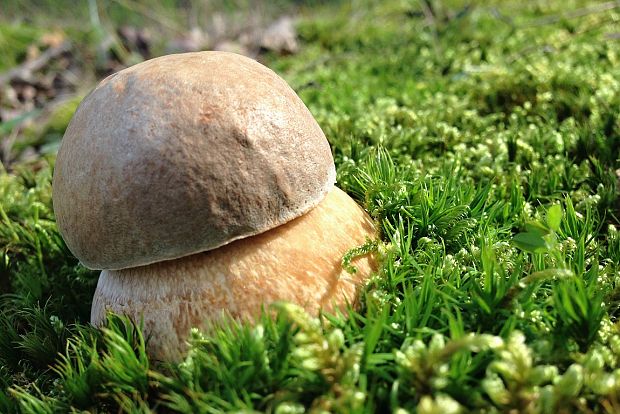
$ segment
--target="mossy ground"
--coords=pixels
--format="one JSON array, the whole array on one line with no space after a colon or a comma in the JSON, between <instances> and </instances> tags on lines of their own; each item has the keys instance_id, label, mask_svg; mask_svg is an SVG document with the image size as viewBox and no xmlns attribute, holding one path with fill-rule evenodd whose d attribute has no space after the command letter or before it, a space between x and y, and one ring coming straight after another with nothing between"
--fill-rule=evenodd
<instances>
[{"instance_id":1,"label":"mossy ground","mask_svg":"<svg viewBox=\"0 0 620 414\"><path fill-rule=\"evenodd\" d=\"M382 267L365 290L360 311L313 320L291 305L280 305L278 320L266 318L253 328L232 323L209 337L194 331L189 356L180 364L164 366L151 363L144 352L144 339L130 322L112 315L107 328L98 332L87 324L97 274L81 267L62 242L54 223L50 187L53 155L0 175L0 340L0 412L192 412L253 411L281 413L326 412L510 413L620 412L620 235L619 231L620 77L619 9L577 1L475 3L395 1L342 2L305 9L298 27L302 42L301 53L286 57L270 56L266 62L288 80L312 111L330 140L338 169L338 184L364 206L382 229L382 241L376 247Z\"/></svg>"}]
</instances>

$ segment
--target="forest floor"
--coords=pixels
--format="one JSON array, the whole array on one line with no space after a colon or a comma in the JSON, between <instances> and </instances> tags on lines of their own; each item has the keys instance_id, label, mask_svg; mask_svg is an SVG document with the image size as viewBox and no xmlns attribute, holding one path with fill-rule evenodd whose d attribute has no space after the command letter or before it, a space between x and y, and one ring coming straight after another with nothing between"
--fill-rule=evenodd
<instances>
[{"instance_id":1,"label":"forest floor","mask_svg":"<svg viewBox=\"0 0 620 414\"><path fill-rule=\"evenodd\" d=\"M264 5L260 13L223 1L201 6L190 1L191 10L173 9L173 2L87 2L73 9L70 2L0 2L0 145L0 413L130 412L415 413L620 413L620 115L620 3L575 1L489 2L369 0ZM337 169L337 184L368 211L382 231L375 248L381 267L364 289L359 310L314 319L292 305L279 305L276 320L266 316L253 326L234 323L208 335L193 332L187 359L174 365L149 360L141 332L127 319L111 315L106 328L98 331L87 323L98 274L77 263L58 234L51 203L51 182L56 149L79 100L106 74L159 54L203 49L233 50L255 57L285 78L310 109L331 143Z\"/></svg>"}]
</instances>

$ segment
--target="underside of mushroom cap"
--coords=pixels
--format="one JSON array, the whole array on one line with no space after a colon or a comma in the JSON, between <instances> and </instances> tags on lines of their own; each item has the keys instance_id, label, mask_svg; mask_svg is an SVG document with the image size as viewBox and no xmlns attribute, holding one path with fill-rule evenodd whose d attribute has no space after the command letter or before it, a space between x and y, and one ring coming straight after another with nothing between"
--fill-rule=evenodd
<instances>
[{"instance_id":1,"label":"underside of mushroom cap","mask_svg":"<svg viewBox=\"0 0 620 414\"><path fill-rule=\"evenodd\" d=\"M141 63L108 77L81 103L65 133L55 166L53 189L53 203L59 229L69 248L86 267L98 269L117 269L140 266L206 251L278 226L301 215L319 203L335 182L335 170L329 144L314 118L293 90L271 70L249 58L225 52L202 52L166 56Z\"/></svg>"},{"instance_id":2,"label":"underside of mushroom cap","mask_svg":"<svg viewBox=\"0 0 620 414\"><path fill-rule=\"evenodd\" d=\"M276 301L288 301L302 306L315 315L320 308L331 311L356 302L360 287L376 267L375 257L371 254L354 259L355 273L348 273L341 265L342 256L349 250L377 237L372 220L347 194L334 187L319 205L302 216L267 232L235 242L211 251L148 266L119 270L103 270L94 297L91 319L92 324L101 325L105 320L107 311L128 315L137 322L143 321L145 333L149 338L148 351L154 358L167 361L178 359L186 346L185 341L191 327L207 328L224 317L251 319L259 314L262 308Z\"/></svg>"}]
</instances>

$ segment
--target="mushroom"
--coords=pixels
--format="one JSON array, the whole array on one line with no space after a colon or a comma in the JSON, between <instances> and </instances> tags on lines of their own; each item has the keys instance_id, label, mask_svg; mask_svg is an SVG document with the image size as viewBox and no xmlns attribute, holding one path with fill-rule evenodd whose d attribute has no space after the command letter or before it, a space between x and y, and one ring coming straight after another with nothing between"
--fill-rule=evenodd
<instances>
[{"instance_id":1,"label":"mushroom","mask_svg":"<svg viewBox=\"0 0 620 414\"><path fill-rule=\"evenodd\" d=\"M251 320L273 301L291 301L316 314L321 308L331 311L356 302L360 287L377 266L372 253L353 260L357 273L347 273L340 263L345 252L377 236L372 220L347 194L335 187L335 169L329 144L314 118L293 90L271 70L249 58L225 52L202 52L163 56L131 67L105 78L80 104L66 131L56 160L53 183L53 204L59 229L69 249L86 267L102 270L94 297L90 322L100 326L109 310L143 322L150 355L159 360L176 360L182 355L190 327L207 328L225 316Z\"/></svg>"}]
</instances>

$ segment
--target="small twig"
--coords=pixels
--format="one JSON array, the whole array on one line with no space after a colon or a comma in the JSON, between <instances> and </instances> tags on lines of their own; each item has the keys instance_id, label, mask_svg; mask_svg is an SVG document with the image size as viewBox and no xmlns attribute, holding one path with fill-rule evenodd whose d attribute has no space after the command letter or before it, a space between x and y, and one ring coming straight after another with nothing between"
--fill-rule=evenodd
<instances>
[{"instance_id":1,"label":"small twig","mask_svg":"<svg viewBox=\"0 0 620 414\"><path fill-rule=\"evenodd\" d=\"M535 272L523 278L515 285L510 288L502 300L499 306L504 307L508 306L517 295L524 291L526 287L534 283L541 282L548 280L554 280L574 277L574 273L568 269L558 268L560 269L547 269Z\"/></svg>"},{"instance_id":2,"label":"small twig","mask_svg":"<svg viewBox=\"0 0 620 414\"><path fill-rule=\"evenodd\" d=\"M184 34L184 31L175 22L156 13L152 9L147 6L135 1L129 0L112 0L121 6L133 11L141 14L154 22L166 27L171 30L178 34Z\"/></svg>"},{"instance_id":3,"label":"small twig","mask_svg":"<svg viewBox=\"0 0 620 414\"><path fill-rule=\"evenodd\" d=\"M611 10L620 7L620 0L614 0L616 1L611 1L577 9L564 13L551 15L536 19L522 26L524 28L531 28L556 23L562 20L582 17Z\"/></svg>"},{"instance_id":4,"label":"small twig","mask_svg":"<svg viewBox=\"0 0 620 414\"><path fill-rule=\"evenodd\" d=\"M29 60L14 68L0 75L0 85L7 83L14 79L22 79L26 80L30 78L33 72L37 71L44 67L49 61L57 57L70 50L72 44L68 41L66 41L55 47L51 47L43 52L41 55L34 59Z\"/></svg>"},{"instance_id":5,"label":"small twig","mask_svg":"<svg viewBox=\"0 0 620 414\"><path fill-rule=\"evenodd\" d=\"M554 46L549 44L535 45L530 45L515 53L514 53L507 58L507 63L512 63L530 54L541 51L547 53L555 52L558 47L562 47L564 46L577 36L581 36L594 31L601 29L603 24L607 23L604 19L600 19L595 23L590 25L581 30L574 32L567 36L556 45Z\"/></svg>"},{"instance_id":6,"label":"small twig","mask_svg":"<svg viewBox=\"0 0 620 414\"><path fill-rule=\"evenodd\" d=\"M540 52L544 52L548 53L553 52L556 50L552 45L546 44L538 45L530 45L526 47L515 53L514 53L507 57L506 62L509 64L511 64L522 58L534 53Z\"/></svg>"},{"instance_id":7,"label":"small twig","mask_svg":"<svg viewBox=\"0 0 620 414\"><path fill-rule=\"evenodd\" d=\"M31 121L36 121L35 124L47 125L50 117L54 112L57 107L65 103L76 96L73 94L61 94L54 99L46 103L44 108L38 109L34 109L28 112L22 114L4 123L5 127L8 123L11 127L6 133L5 138L0 140L0 161L4 166L5 169L9 169L15 157L20 154L13 154L13 146L17 141L23 128L25 123ZM41 133L41 127L38 127L37 134ZM0 130L3 125L0 122ZM0 165L0 171L3 169Z\"/></svg>"},{"instance_id":8,"label":"small twig","mask_svg":"<svg viewBox=\"0 0 620 414\"><path fill-rule=\"evenodd\" d=\"M14 144L16 140L20 128L16 126L10 133L1 143L0 148L1 155L2 157L1 161L5 168L9 166L11 159L11 151Z\"/></svg>"},{"instance_id":9,"label":"small twig","mask_svg":"<svg viewBox=\"0 0 620 414\"><path fill-rule=\"evenodd\" d=\"M499 9L497 7L493 7L490 11L493 17L497 18L498 20L502 21L514 29L517 27L512 18L501 13Z\"/></svg>"},{"instance_id":10,"label":"small twig","mask_svg":"<svg viewBox=\"0 0 620 414\"><path fill-rule=\"evenodd\" d=\"M89 9L89 16L91 24L95 27L100 27L101 25L99 16L98 7L96 1L97 0L90 0L88 1Z\"/></svg>"},{"instance_id":11,"label":"small twig","mask_svg":"<svg viewBox=\"0 0 620 414\"><path fill-rule=\"evenodd\" d=\"M439 34L437 28L437 24L434 11L431 4L426 0L420 2L424 16L428 26L430 27L432 34L434 47L434 51L438 57L441 53L441 48L439 40Z\"/></svg>"}]
</instances>

